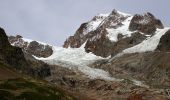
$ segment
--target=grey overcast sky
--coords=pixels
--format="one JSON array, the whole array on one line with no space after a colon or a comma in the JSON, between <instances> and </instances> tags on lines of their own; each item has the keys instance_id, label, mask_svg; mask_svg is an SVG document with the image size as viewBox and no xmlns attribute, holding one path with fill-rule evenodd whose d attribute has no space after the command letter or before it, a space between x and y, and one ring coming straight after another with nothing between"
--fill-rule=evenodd
<instances>
[{"instance_id":1,"label":"grey overcast sky","mask_svg":"<svg viewBox=\"0 0 170 100\"><path fill-rule=\"evenodd\" d=\"M23 36L24 37L40 41L59 46L61 46L67 37L74 34L77 29L80 25L80 24L89 20L95 15L99 13L108 13L112 11L114 9L116 9L120 11L132 14L150 12L154 14L157 18L161 19L165 26L170 26L170 0L0 0L0 27L4 28L6 31L8 35L14 35L19 34Z\"/></svg>"}]
</instances>

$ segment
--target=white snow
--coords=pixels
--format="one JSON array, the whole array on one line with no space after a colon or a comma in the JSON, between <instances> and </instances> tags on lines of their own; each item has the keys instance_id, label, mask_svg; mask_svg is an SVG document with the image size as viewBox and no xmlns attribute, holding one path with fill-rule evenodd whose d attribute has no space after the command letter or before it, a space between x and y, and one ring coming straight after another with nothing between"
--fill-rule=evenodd
<instances>
[{"instance_id":1,"label":"white snow","mask_svg":"<svg viewBox=\"0 0 170 100\"><path fill-rule=\"evenodd\" d=\"M108 33L108 35L107 35L111 41L115 42L119 39L117 39L118 34L122 34L123 36L130 37L133 32L129 31L129 27L128 29L131 20L133 16L131 16L126 19L126 20L122 22L123 26L119 27L116 29L112 28L108 28L106 29Z\"/></svg>"},{"instance_id":2,"label":"white snow","mask_svg":"<svg viewBox=\"0 0 170 100\"><path fill-rule=\"evenodd\" d=\"M139 44L130 48L123 50L123 53L132 53L141 52L154 51L157 47L159 43L160 39L162 36L163 35L167 32L170 28L165 28L163 29L157 29L157 30L154 36L150 37L149 37L145 40Z\"/></svg>"},{"instance_id":3,"label":"white snow","mask_svg":"<svg viewBox=\"0 0 170 100\"><path fill-rule=\"evenodd\" d=\"M132 80L133 84L139 86L149 88L149 86L144 84L142 81L137 81L139 80L132 79L131 82Z\"/></svg>"},{"instance_id":4,"label":"white snow","mask_svg":"<svg viewBox=\"0 0 170 100\"><path fill-rule=\"evenodd\" d=\"M59 66L68 68L73 70L77 70L80 71L90 78L93 79L98 79L111 80L109 81L117 80L117 81L120 79L116 79L110 76L109 73L101 69L93 68L89 67L88 65L93 63L94 62L98 60L104 59L104 58L97 56L91 53L86 53L84 49L84 44L82 47L78 48L69 48L65 49L67 48L57 47L53 47L54 53L53 51L53 55L47 58L39 58L35 57L36 59L41 60L49 64L54 65L59 65Z\"/></svg>"},{"instance_id":5,"label":"white snow","mask_svg":"<svg viewBox=\"0 0 170 100\"><path fill-rule=\"evenodd\" d=\"M85 35L90 32L96 30L97 28L105 18L109 16L109 14L98 14L96 17L95 15L96 19L97 20L92 20L88 22L87 27L88 28L83 30L83 32L84 36Z\"/></svg>"},{"instance_id":6,"label":"white snow","mask_svg":"<svg viewBox=\"0 0 170 100\"><path fill-rule=\"evenodd\" d=\"M157 31L156 31L154 36L150 37L149 37L142 42L137 45L134 46L126 49L124 50L120 53L116 55L110 59L109 58L109 62L110 62L117 57L119 57L125 54L134 53L139 53L151 51L154 51L157 47L160 41L160 39L169 29L170 31L170 28L166 27L168 28L161 29L157 29Z\"/></svg>"},{"instance_id":7,"label":"white snow","mask_svg":"<svg viewBox=\"0 0 170 100\"><path fill-rule=\"evenodd\" d=\"M28 44L33 41L33 40L25 38L21 38L23 41L28 43ZM37 41L38 43L43 45L47 45L52 46L48 44L43 42Z\"/></svg>"},{"instance_id":8,"label":"white snow","mask_svg":"<svg viewBox=\"0 0 170 100\"><path fill-rule=\"evenodd\" d=\"M29 43L33 41L33 40L25 38L21 38L22 40Z\"/></svg>"},{"instance_id":9,"label":"white snow","mask_svg":"<svg viewBox=\"0 0 170 100\"><path fill-rule=\"evenodd\" d=\"M104 20L107 19L110 14L110 13L106 14L98 14L96 17L95 15L96 19L97 20L92 20L88 22L87 27L88 28L83 30L83 32L84 36L85 35L90 32L95 30L104 23ZM128 24L129 26L130 20L131 20L133 16L132 16L129 14L118 11L117 12L122 16L127 16L128 17L123 23L124 25L118 29L116 30L113 29L113 31L126 33L127 32L128 32L127 35L129 33L128 28ZM111 24L115 24L117 23L113 23ZM112 37L111 35L110 37Z\"/></svg>"}]
</instances>

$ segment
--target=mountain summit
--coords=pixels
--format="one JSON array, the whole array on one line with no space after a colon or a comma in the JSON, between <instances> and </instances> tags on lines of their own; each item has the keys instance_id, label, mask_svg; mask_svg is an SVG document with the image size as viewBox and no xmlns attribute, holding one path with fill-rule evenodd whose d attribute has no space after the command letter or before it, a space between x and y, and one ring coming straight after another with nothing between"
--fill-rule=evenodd
<instances>
[{"instance_id":1,"label":"mountain summit","mask_svg":"<svg viewBox=\"0 0 170 100\"><path fill-rule=\"evenodd\" d=\"M100 14L96 16L90 21L83 23L73 36L70 36L65 42L63 46L63 47L67 48L69 47L74 48L78 48L83 44L85 43L85 48L86 52L91 52L98 56L107 57L111 55L115 55L120 52L124 49L131 47L140 43L148 37L154 35L157 29L163 29L164 27L161 21L154 16L153 14L149 13L149 12L143 15L137 14L134 15L123 13L114 9L110 14Z\"/></svg>"}]
</instances>

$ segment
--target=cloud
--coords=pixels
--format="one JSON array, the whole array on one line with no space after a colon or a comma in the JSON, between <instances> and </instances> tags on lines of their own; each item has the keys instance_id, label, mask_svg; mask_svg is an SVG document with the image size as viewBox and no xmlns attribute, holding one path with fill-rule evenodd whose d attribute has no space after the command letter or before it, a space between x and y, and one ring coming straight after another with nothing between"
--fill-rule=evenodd
<instances>
[{"instance_id":1,"label":"cloud","mask_svg":"<svg viewBox=\"0 0 170 100\"><path fill-rule=\"evenodd\" d=\"M136 0L1 0L0 7L0 26L4 28L10 36L11 35L20 34L25 37L32 39L41 41L56 45L61 46L66 38L71 35L73 35L76 30L80 25L80 24L89 20L95 15L99 13L106 13L112 11L114 8L122 11L134 14L137 13L142 13L148 11L153 12L153 14L157 16L164 21L164 22L167 26L170 22L169 17L170 19L170 14L168 10L168 5L170 2L169 0L163 0L165 1L157 0L140 0L142 1Z\"/></svg>"}]
</instances>

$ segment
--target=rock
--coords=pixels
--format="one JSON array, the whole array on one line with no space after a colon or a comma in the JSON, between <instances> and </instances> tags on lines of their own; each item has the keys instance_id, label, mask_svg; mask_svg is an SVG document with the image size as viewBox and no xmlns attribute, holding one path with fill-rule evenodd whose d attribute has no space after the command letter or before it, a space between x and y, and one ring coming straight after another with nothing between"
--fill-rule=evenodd
<instances>
[{"instance_id":1,"label":"rock","mask_svg":"<svg viewBox=\"0 0 170 100\"><path fill-rule=\"evenodd\" d=\"M22 70L28 67L28 63L26 61L24 57L24 55L22 51L22 49L19 49L21 48L11 46L9 42L8 41L8 37L7 37L5 32L1 27L0 30L0 57L3 63L7 64L14 67L15 69Z\"/></svg>"},{"instance_id":2,"label":"rock","mask_svg":"<svg viewBox=\"0 0 170 100\"><path fill-rule=\"evenodd\" d=\"M157 28L161 29L165 27L163 26L162 22L158 19L156 19L151 13L147 13L143 15L136 14L136 16L135 14L131 21L129 26L129 30L131 31L135 31L137 30L146 34L152 34L156 31L156 27Z\"/></svg>"},{"instance_id":3,"label":"rock","mask_svg":"<svg viewBox=\"0 0 170 100\"><path fill-rule=\"evenodd\" d=\"M93 67L102 69L106 71L111 72L109 73L115 77L122 78L126 79L128 75L129 76L139 79L139 80L144 81L150 86L156 88L166 88L170 87L170 64L169 60L170 58L170 54L165 52L148 52L144 53L141 53L125 54L119 57L115 57L115 58L108 62L104 62L100 64L100 62L96 62L97 64L93 66Z\"/></svg>"},{"instance_id":4,"label":"rock","mask_svg":"<svg viewBox=\"0 0 170 100\"><path fill-rule=\"evenodd\" d=\"M7 38L5 31L1 28L0 29L0 61L2 64L10 66L13 69L18 70L18 71L23 73L29 75L36 77L44 78L51 75L51 73L50 66L46 64L41 61L39 61L35 59L30 55L29 54L27 55L28 58L26 59L24 54L21 48L17 47L11 46L8 40L8 36ZM10 39L12 40L17 39L14 37L9 37L14 39ZM18 38L21 38L21 36L15 36ZM28 56L29 55L29 57Z\"/></svg>"},{"instance_id":5,"label":"rock","mask_svg":"<svg viewBox=\"0 0 170 100\"><path fill-rule=\"evenodd\" d=\"M170 30L166 32L161 38L157 48L156 51L169 52L170 52Z\"/></svg>"},{"instance_id":6,"label":"rock","mask_svg":"<svg viewBox=\"0 0 170 100\"><path fill-rule=\"evenodd\" d=\"M112 52L112 48L114 44L112 41L111 42L107 36L108 32L107 34L106 28L117 28L123 25L122 22L123 21L129 17L130 16L125 16L121 14L115 10L113 10L108 16L100 15L96 16L90 21L86 23L83 23L73 36L70 36L65 42L63 46L63 47L67 48L69 47L74 48L78 48L83 45L86 41L85 47L85 51L87 52L91 52L94 53L94 54L99 56L106 57L110 56ZM93 24L90 23L97 23L101 21L103 23L95 28L94 27Z\"/></svg>"},{"instance_id":7,"label":"rock","mask_svg":"<svg viewBox=\"0 0 170 100\"><path fill-rule=\"evenodd\" d=\"M10 43L14 46L22 48L23 51L32 55L39 57L47 57L51 56L53 52L52 47L46 44L43 44L36 41L32 41L30 42L26 41L21 37L23 36L18 35L16 36L9 36L8 38Z\"/></svg>"},{"instance_id":8,"label":"rock","mask_svg":"<svg viewBox=\"0 0 170 100\"><path fill-rule=\"evenodd\" d=\"M100 38L96 37L95 36L88 40L85 46L86 53L87 52L91 52L95 54L96 55L104 57L107 57L111 54L113 45L114 45L109 39L106 35L106 30L101 32L104 32L102 33L101 34ZM98 35L97 31L96 32Z\"/></svg>"},{"instance_id":9,"label":"rock","mask_svg":"<svg viewBox=\"0 0 170 100\"><path fill-rule=\"evenodd\" d=\"M124 38L120 38L123 36L119 37L119 39L113 46L111 51L111 55L112 57L121 52L125 49L128 48L133 47L133 46L138 44L142 42L143 40L147 38L146 36L141 34L142 33L136 32L131 34L133 35L130 37Z\"/></svg>"},{"instance_id":10,"label":"rock","mask_svg":"<svg viewBox=\"0 0 170 100\"><path fill-rule=\"evenodd\" d=\"M37 42L37 41L34 41L30 42L30 43L27 48L26 51L26 52L36 56L39 57L48 57L52 55L53 51L51 46L47 45L43 45Z\"/></svg>"}]
</instances>

